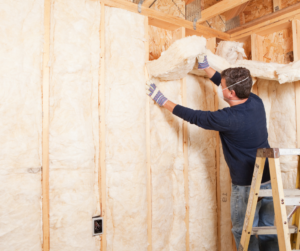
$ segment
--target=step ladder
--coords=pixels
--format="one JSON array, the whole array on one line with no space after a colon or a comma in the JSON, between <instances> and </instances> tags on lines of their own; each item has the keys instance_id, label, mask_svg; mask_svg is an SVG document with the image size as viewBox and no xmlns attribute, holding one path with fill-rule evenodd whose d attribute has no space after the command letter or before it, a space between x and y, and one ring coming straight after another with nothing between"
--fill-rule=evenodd
<instances>
[{"instance_id":1,"label":"step ladder","mask_svg":"<svg viewBox=\"0 0 300 251\"><path fill-rule=\"evenodd\" d=\"M256 160L253 175L248 202L240 244L239 243L238 251L247 251L251 235L262 235L277 234L278 238L279 250L283 251L300 250L300 208L298 209L300 205L300 149L289 149L267 148L257 150ZM257 204L259 197L273 197L276 227L275 226L269 227L252 227ZM281 174L279 157L283 155L298 155L298 163L296 185L296 189L283 189ZM266 157L269 161L269 165L272 189L260 190L261 183ZM293 205L294 207L291 213L287 217L286 210L286 206ZM288 219L293 216L293 225L288 226Z\"/></svg>"}]
</instances>

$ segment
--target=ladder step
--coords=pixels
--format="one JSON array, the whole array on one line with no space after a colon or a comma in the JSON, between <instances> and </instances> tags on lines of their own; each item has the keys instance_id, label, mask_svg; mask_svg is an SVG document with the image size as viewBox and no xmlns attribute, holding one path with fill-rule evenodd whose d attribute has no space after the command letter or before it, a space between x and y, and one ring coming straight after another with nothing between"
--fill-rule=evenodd
<instances>
[{"instance_id":1,"label":"ladder step","mask_svg":"<svg viewBox=\"0 0 300 251\"><path fill-rule=\"evenodd\" d=\"M284 195L285 197L298 196L300 197L300 189L284 189ZM270 189L264 189L259 191L259 197L272 197L272 190Z\"/></svg>"},{"instance_id":2,"label":"ladder step","mask_svg":"<svg viewBox=\"0 0 300 251\"><path fill-rule=\"evenodd\" d=\"M266 227L253 227L252 230L251 235L264 235L277 234L277 231L276 226L270 226ZM297 233L297 227L293 225L289 225L289 233Z\"/></svg>"},{"instance_id":3,"label":"ladder step","mask_svg":"<svg viewBox=\"0 0 300 251\"><path fill-rule=\"evenodd\" d=\"M300 149L279 149L280 156L285 155L300 155Z\"/></svg>"}]
</instances>

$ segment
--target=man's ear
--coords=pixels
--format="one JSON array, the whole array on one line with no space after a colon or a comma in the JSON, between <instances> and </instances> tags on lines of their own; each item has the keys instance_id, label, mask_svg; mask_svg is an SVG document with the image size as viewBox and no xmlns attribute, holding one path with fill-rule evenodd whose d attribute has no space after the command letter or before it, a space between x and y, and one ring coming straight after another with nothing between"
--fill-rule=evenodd
<instances>
[{"instance_id":1,"label":"man's ear","mask_svg":"<svg viewBox=\"0 0 300 251\"><path fill-rule=\"evenodd\" d=\"M234 97L236 97L236 94L234 90L231 90L231 95Z\"/></svg>"}]
</instances>

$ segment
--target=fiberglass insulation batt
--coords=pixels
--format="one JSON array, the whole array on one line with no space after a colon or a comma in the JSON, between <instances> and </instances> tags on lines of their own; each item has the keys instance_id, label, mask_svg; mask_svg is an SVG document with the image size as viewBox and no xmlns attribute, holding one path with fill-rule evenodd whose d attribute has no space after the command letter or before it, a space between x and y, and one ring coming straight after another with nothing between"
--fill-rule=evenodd
<instances>
[{"instance_id":1,"label":"fiberglass insulation batt","mask_svg":"<svg viewBox=\"0 0 300 251\"><path fill-rule=\"evenodd\" d=\"M295 94L294 83L288 83L281 85L276 81L271 81L259 79L258 82L258 93L261 99L263 100L266 112L269 140L270 147L283 148L297 148L296 131L296 117ZM287 156L280 156L280 162L283 184L284 188L289 189L295 188L296 175L297 169L297 156Z\"/></svg>"},{"instance_id":2,"label":"fiberglass insulation batt","mask_svg":"<svg viewBox=\"0 0 300 251\"><path fill-rule=\"evenodd\" d=\"M106 163L107 197L107 251L147 251L147 202L146 191L147 187L146 148L146 112L145 75L144 71L145 63L145 50L144 17L121 9L105 7L105 36L106 50L105 90L106 128Z\"/></svg>"},{"instance_id":3,"label":"fiberglass insulation batt","mask_svg":"<svg viewBox=\"0 0 300 251\"><path fill-rule=\"evenodd\" d=\"M188 153L189 159L189 204L190 210L189 217L190 251L205 250L217 251L217 240L216 236L217 228L216 172L215 154L216 142L217 133L215 131L205 130L195 125L188 124ZM186 78L187 88L187 107L195 110L214 111L214 95L212 82L202 77L198 77L189 74Z\"/></svg>"},{"instance_id":4,"label":"fiberglass insulation batt","mask_svg":"<svg viewBox=\"0 0 300 251\"><path fill-rule=\"evenodd\" d=\"M98 205L98 197L97 178L99 146L98 103L98 75L100 48L99 35L100 13L100 2L94 1L76 0L72 1L64 0L55 0L52 4L51 39L52 43L50 57L51 61L50 84L50 133L49 137L50 179L50 241L51 251L76 250L99 250L99 238L92 237L92 216L99 214Z\"/></svg>"},{"instance_id":5,"label":"fiberglass insulation batt","mask_svg":"<svg viewBox=\"0 0 300 251\"><path fill-rule=\"evenodd\" d=\"M42 124L42 104L41 85L43 37L43 11L44 1L26 0L22 1L2 1L0 7L0 60L1 64L0 71L0 169L0 251L42 251L42 240L41 181L41 163L42 157L41 146Z\"/></svg>"},{"instance_id":6,"label":"fiberglass insulation batt","mask_svg":"<svg viewBox=\"0 0 300 251\"><path fill-rule=\"evenodd\" d=\"M185 217L186 211L185 206L183 169L184 165L183 151L182 130L183 121L165 109L160 107L152 101L150 101L151 149L152 192L152 237L153 251L184 251L186 247L186 234ZM159 89L166 94L169 99L176 103L181 104L181 80L177 81L168 81L156 82Z\"/></svg>"}]
</instances>

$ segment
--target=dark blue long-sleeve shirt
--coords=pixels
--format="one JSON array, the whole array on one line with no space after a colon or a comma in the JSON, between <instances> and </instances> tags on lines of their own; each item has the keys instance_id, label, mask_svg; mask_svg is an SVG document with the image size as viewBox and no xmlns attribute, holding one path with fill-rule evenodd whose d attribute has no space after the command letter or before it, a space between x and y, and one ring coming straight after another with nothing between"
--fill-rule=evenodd
<instances>
[{"instance_id":1,"label":"dark blue long-sleeve shirt","mask_svg":"<svg viewBox=\"0 0 300 251\"><path fill-rule=\"evenodd\" d=\"M251 93L248 99L245 103L223 109L213 112L208 111L194 110L178 105L174 109L172 113L189 122L205 129L219 131L223 149L224 156L228 166L229 166L232 183L236 185L245 186L251 185L252 178L256 156L257 148L269 148L265 109L262 100L256 95ZM266 162L262 180L263 183L270 180L268 162ZM221 74L217 72L211 79L216 85L219 85L221 81Z\"/></svg>"}]
</instances>

